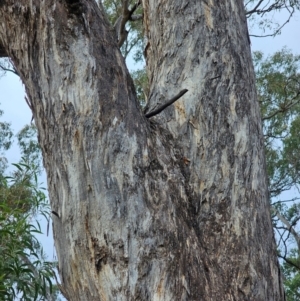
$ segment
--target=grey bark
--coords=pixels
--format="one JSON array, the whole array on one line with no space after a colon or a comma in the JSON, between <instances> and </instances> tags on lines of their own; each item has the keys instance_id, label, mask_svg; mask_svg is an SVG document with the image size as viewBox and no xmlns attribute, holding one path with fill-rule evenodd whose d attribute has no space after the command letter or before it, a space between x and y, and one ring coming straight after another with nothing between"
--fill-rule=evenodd
<instances>
[{"instance_id":1,"label":"grey bark","mask_svg":"<svg viewBox=\"0 0 300 301\"><path fill-rule=\"evenodd\" d=\"M151 85L149 105L151 111L184 88L190 90L179 101L149 121L143 114L137 102L133 84L119 50L115 36L94 0L60 1L0 0L0 43L11 58L24 83L38 129L47 175L52 209L58 216L53 216L54 234L63 288L70 300L255 300L284 300L284 296L274 242L267 191L260 116L255 92L254 77L247 34L247 28L242 1L230 1L144 0L146 33L149 43L146 53Z\"/></svg>"},{"instance_id":2,"label":"grey bark","mask_svg":"<svg viewBox=\"0 0 300 301\"><path fill-rule=\"evenodd\" d=\"M190 91L179 101L156 117L158 122L172 133L176 140L176 144L189 161L190 168L186 168L186 190L189 197L190 209L194 214L194 219L199 237L205 237L204 241L210 262L217 262L209 267L209 279L215 279L214 285L210 286L213 296L215 287L238 300L280 300L284 299L282 291L274 291L263 275L272 274L269 280L280 282L279 269L277 265L270 214L261 126L261 121L255 88L254 74L251 57L246 20L242 1L212 1L206 2L190 1L162 1L158 2L144 0L146 32L150 42L147 48L147 63L150 82L150 91L149 103L150 109L160 105L162 100L171 96L172 90L185 88ZM259 269L254 272L253 259ZM212 300L222 299L221 295L216 295ZM230 283L233 274L236 281ZM227 269L230 257L231 268Z\"/></svg>"}]
</instances>

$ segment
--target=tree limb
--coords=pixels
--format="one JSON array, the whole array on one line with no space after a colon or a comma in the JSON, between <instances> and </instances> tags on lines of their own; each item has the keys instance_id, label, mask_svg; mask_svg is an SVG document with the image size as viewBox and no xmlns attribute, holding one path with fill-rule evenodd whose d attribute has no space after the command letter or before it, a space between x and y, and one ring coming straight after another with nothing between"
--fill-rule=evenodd
<instances>
[{"instance_id":1,"label":"tree limb","mask_svg":"<svg viewBox=\"0 0 300 301\"><path fill-rule=\"evenodd\" d=\"M261 4L264 0L260 0L258 4L251 10L250 11L246 11L245 15L246 13L246 16L255 12L257 12L257 9Z\"/></svg>"},{"instance_id":2,"label":"tree limb","mask_svg":"<svg viewBox=\"0 0 300 301\"><path fill-rule=\"evenodd\" d=\"M280 33L281 29L288 23L289 23L289 22L291 18L294 13L294 8L292 12L289 12L290 14L287 20L277 29L272 34L260 35L249 34L250 37L257 37L259 38L275 36L279 33ZM257 13L263 14L269 11L261 11Z\"/></svg>"},{"instance_id":3,"label":"tree limb","mask_svg":"<svg viewBox=\"0 0 300 301\"><path fill-rule=\"evenodd\" d=\"M280 203L295 202L295 201L300 199L300 198L296 197L295 198L288 200L281 201L277 201L271 204L273 206Z\"/></svg>"},{"instance_id":4,"label":"tree limb","mask_svg":"<svg viewBox=\"0 0 300 301\"><path fill-rule=\"evenodd\" d=\"M296 268L299 270L300 270L300 266L297 265L292 261L285 256L283 256L279 254L277 255L280 259L281 258L287 262L287 263Z\"/></svg>"},{"instance_id":5,"label":"tree limb","mask_svg":"<svg viewBox=\"0 0 300 301\"><path fill-rule=\"evenodd\" d=\"M293 235L296 241L298 248L299 251L300 249L300 238L298 234L294 228L293 225L292 226L286 218L285 220L285 217L278 212L280 211L276 211L276 215L282 223L286 226L288 231Z\"/></svg>"},{"instance_id":6,"label":"tree limb","mask_svg":"<svg viewBox=\"0 0 300 301\"><path fill-rule=\"evenodd\" d=\"M18 76L19 76L19 75L16 70L12 69L6 68L0 65L0 67L3 71L7 72L11 72Z\"/></svg>"},{"instance_id":7,"label":"tree limb","mask_svg":"<svg viewBox=\"0 0 300 301\"><path fill-rule=\"evenodd\" d=\"M127 38L128 32L125 27L127 22L133 17L132 15L141 3L141 0L138 0L134 6L129 10L128 5L128 0L123 0L122 14L117 20L114 25L114 28L116 32L118 41L118 47L120 48L123 44L126 38Z\"/></svg>"},{"instance_id":8,"label":"tree limb","mask_svg":"<svg viewBox=\"0 0 300 301\"><path fill-rule=\"evenodd\" d=\"M166 108L172 104L181 97L189 90L185 89L184 89L166 103L157 109L149 113L145 114L145 117L149 118L154 116L158 114Z\"/></svg>"},{"instance_id":9,"label":"tree limb","mask_svg":"<svg viewBox=\"0 0 300 301\"><path fill-rule=\"evenodd\" d=\"M272 118L276 115L280 113L284 113L285 112L292 107L299 103L299 100L294 101L296 102L291 102L285 106L277 110L270 115L262 118L263 122L264 120L268 120ZM300 93L299 91L296 96L292 98L294 99L298 97Z\"/></svg>"}]
</instances>

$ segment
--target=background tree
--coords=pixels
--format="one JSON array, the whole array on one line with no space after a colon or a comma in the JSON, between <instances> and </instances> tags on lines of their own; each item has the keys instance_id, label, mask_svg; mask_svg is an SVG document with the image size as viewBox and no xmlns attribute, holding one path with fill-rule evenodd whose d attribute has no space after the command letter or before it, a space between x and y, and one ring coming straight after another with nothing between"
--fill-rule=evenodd
<instances>
[{"instance_id":1,"label":"background tree","mask_svg":"<svg viewBox=\"0 0 300 301\"><path fill-rule=\"evenodd\" d=\"M262 114L269 183L269 188L271 200L273 204L273 223L278 243L278 256L284 260L282 266L285 278L285 282L288 301L298 300L300 287L299 276L300 269L299 260L300 245L299 226L299 197L290 198L288 199L284 196L283 192L293 189L299 192L300 174L300 140L299 136L300 128L300 120L299 116L300 108L300 55L294 55L289 51L284 49L267 58L264 58L261 52L255 52L253 56L255 65L257 87Z\"/></svg>"},{"instance_id":2,"label":"background tree","mask_svg":"<svg viewBox=\"0 0 300 301\"><path fill-rule=\"evenodd\" d=\"M14 165L18 168L12 177L1 177L0 190L1 197L0 212L0 248L1 252L0 265L0 296L1 300L38 300L43 296L45 300L55 300L52 296L53 264L45 260L43 249L41 245L35 237L34 233L42 233L38 220L34 218L37 214L43 214L49 221L49 210L47 210L48 205L44 194L32 180L36 178L36 172L29 166L24 163Z\"/></svg>"},{"instance_id":3,"label":"background tree","mask_svg":"<svg viewBox=\"0 0 300 301\"><path fill-rule=\"evenodd\" d=\"M10 124L6 122L0 122L0 175L2 175L4 171L7 167L7 160L4 153L5 153L5 151L9 149L11 145L13 133L10 127ZM0 117L2 117L3 113L2 109L1 111L0 109Z\"/></svg>"},{"instance_id":4,"label":"background tree","mask_svg":"<svg viewBox=\"0 0 300 301\"><path fill-rule=\"evenodd\" d=\"M49 224L49 205L44 193L39 186L37 181L40 169L40 153L36 139L36 130L33 125L24 127L17 136L19 143L22 159L18 164L15 164L16 170L12 172L10 176L6 176L8 164L5 153L9 150L13 140L13 133L9 124L5 122L0 122L0 141L1 157L0 188L0 300L58 300L58 289L57 285L52 285L54 278L55 263L47 261L42 246L35 236L36 233L40 234L42 233L39 221L41 216L45 217Z\"/></svg>"},{"instance_id":5,"label":"background tree","mask_svg":"<svg viewBox=\"0 0 300 301\"><path fill-rule=\"evenodd\" d=\"M298 150L299 152L299 140L298 135L299 123L300 81L299 68L300 58L285 49L264 60L261 52L254 52L254 59L256 70L257 85L259 98L261 107L266 149L269 180L269 190L272 198L278 197L281 193L299 185L300 179Z\"/></svg>"}]
</instances>

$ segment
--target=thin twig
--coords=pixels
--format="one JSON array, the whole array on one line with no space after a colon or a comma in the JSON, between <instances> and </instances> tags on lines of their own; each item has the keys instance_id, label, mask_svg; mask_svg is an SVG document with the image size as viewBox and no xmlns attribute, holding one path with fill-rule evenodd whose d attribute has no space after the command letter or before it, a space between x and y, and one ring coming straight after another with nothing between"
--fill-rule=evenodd
<instances>
[{"instance_id":1,"label":"thin twig","mask_svg":"<svg viewBox=\"0 0 300 301\"><path fill-rule=\"evenodd\" d=\"M252 13L256 12L257 9L264 0L260 0L258 4L251 10L246 12L246 15L252 14Z\"/></svg>"},{"instance_id":2,"label":"thin twig","mask_svg":"<svg viewBox=\"0 0 300 301\"><path fill-rule=\"evenodd\" d=\"M284 260L290 265L298 269L299 270L300 270L300 266L299 266L291 261L290 259L286 258L286 256L283 256L279 254L277 255L280 259L281 258Z\"/></svg>"},{"instance_id":3,"label":"thin twig","mask_svg":"<svg viewBox=\"0 0 300 301\"><path fill-rule=\"evenodd\" d=\"M16 70L12 69L6 68L0 65L0 67L3 71L7 72L11 72L18 76L19 76L19 75Z\"/></svg>"},{"instance_id":4,"label":"thin twig","mask_svg":"<svg viewBox=\"0 0 300 301\"><path fill-rule=\"evenodd\" d=\"M294 228L294 226L297 222L299 219L299 218L291 224L289 222L284 216L279 213L279 211L276 211L276 215L283 224L287 227L287 231L293 235L296 242L299 250L300 250L300 238L298 234Z\"/></svg>"}]
</instances>

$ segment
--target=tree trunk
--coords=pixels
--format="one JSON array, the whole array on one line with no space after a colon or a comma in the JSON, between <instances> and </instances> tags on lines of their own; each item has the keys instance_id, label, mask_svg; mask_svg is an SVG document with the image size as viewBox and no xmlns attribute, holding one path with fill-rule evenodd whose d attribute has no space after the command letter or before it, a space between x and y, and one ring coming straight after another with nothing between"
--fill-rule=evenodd
<instances>
[{"instance_id":1,"label":"tree trunk","mask_svg":"<svg viewBox=\"0 0 300 301\"><path fill-rule=\"evenodd\" d=\"M144 0L146 33L149 42L145 52L151 85L149 102L150 110L163 103L183 89L189 90L176 104L150 119L144 117L137 102L133 84L117 46L116 38L94 0L37 0L1 0L0 5L0 52L10 56L25 85L37 127L44 158L53 215L54 235L62 284L69 300L213 300L284 300L280 272L277 260L269 208L260 117L255 91L255 85L243 1Z\"/></svg>"}]
</instances>

